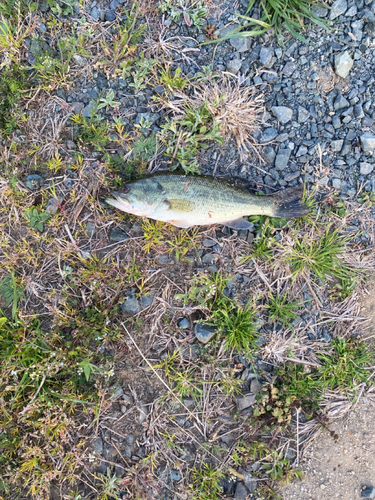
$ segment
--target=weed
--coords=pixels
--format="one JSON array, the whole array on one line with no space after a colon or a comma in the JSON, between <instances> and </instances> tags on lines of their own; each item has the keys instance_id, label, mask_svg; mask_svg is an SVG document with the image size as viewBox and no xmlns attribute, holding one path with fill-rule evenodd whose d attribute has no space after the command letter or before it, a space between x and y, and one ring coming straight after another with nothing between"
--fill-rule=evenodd
<instances>
[{"instance_id":1,"label":"weed","mask_svg":"<svg viewBox=\"0 0 375 500\"><path fill-rule=\"evenodd\" d=\"M0 130L5 135L9 135L17 128L18 116L18 105L23 95L30 85L27 81L27 77L26 72L14 65L10 68L3 68L0 77Z\"/></svg>"},{"instance_id":2,"label":"weed","mask_svg":"<svg viewBox=\"0 0 375 500\"><path fill-rule=\"evenodd\" d=\"M237 28L218 40L222 41L229 38L238 37L259 36L271 28L275 30L276 35L280 44L284 46L282 31L284 28L291 33L294 37L303 42L307 43L306 39L299 33L305 30L304 20L307 19L320 26L326 28L330 27L328 22L312 13L312 8L318 3L314 0L259 0L259 8L262 15L257 19L244 15L237 15L242 19L249 22L242 27ZM247 10L248 14L253 7L256 0L250 0ZM250 28L247 32L240 30ZM204 42L208 44L213 42Z\"/></svg>"},{"instance_id":3,"label":"weed","mask_svg":"<svg viewBox=\"0 0 375 500\"><path fill-rule=\"evenodd\" d=\"M224 476L223 472L218 467L207 464L203 464L200 469L194 468L192 472L192 500L217 500L220 498L223 491L220 481Z\"/></svg>"},{"instance_id":4,"label":"weed","mask_svg":"<svg viewBox=\"0 0 375 500\"><path fill-rule=\"evenodd\" d=\"M162 125L162 132L159 137L166 147L165 155L170 157L173 161L175 158L179 164L171 166L171 170L175 170L180 165L186 173L198 173L198 162L196 158L198 153L198 149L206 146L208 141L212 140L222 144L223 140L220 135L218 123L214 120L213 116L206 104L203 104L196 108L187 104L184 109L184 116L176 120L167 120L166 124Z\"/></svg>"},{"instance_id":5,"label":"weed","mask_svg":"<svg viewBox=\"0 0 375 500\"><path fill-rule=\"evenodd\" d=\"M328 354L320 354L320 359L323 364L319 372L319 377L322 387L332 389L337 388L341 391L346 391L349 389L354 389L358 383L367 381L369 377L369 372L367 368L371 361L371 357L367 350L366 345L359 340L355 339L346 340L341 338L337 338L332 341L332 351Z\"/></svg>"},{"instance_id":6,"label":"weed","mask_svg":"<svg viewBox=\"0 0 375 500\"><path fill-rule=\"evenodd\" d=\"M287 294L281 295L277 292L275 296L271 293L269 297L269 301L266 307L268 311L270 321L275 322L280 321L284 327L288 324L290 327L290 322L297 318L297 314L293 311L302 305L296 301L290 301L290 300Z\"/></svg>"},{"instance_id":7,"label":"weed","mask_svg":"<svg viewBox=\"0 0 375 500\"><path fill-rule=\"evenodd\" d=\"M340 257L344 251L347 239L339 234L337 230L331 231L329 226L322 235L317 239L312 240L309 234L305 235L301 240L296 234L293 240L293 244L289 245L285 254L285 259L290 265L294 279L298 276L303 275L307 276L312 273L324 282L329 277L340 279L346 279L353 273L343 262Z\"/></svg>"},{"instance_id":8,"label":"weed","mask_svg":"<svg viewBox=\"0 0 375 500\"><path fill-rule=\"evenodd\" d=\"M97 110L104 108L108 109L109 108L117 108L121 103L117 101L114 101L115 94L113 90L114 89L110 89L107 94L106 97L100 98L100 102L97 106Z\"/></svg>"},{"instance_id":9,"label":"weed","mask_svg":"<svg viewBox=\"0 0 375 500\"><path fill-rule=\"evenodd\" d=\"M256 238L254 241L251 254L249 256L245 256L241 257L241 263L246 264L253 259L257 260L261 260L270 261L273 257L273 249L276 242L275 238L269 237L271 238Z\"/></svg>"},{"instance_id":10,"label":"weed","mask_svg":"<svg viewBox=\"0 0 375 500\"><path fill-rule=\"evenodd\" d=\"M159 3L159 8L163 13L167 13L172 21L177 23L182 15L187 26L196 26L200 32L208 12L204 5L204 1L182 0L179 3L174 0L161 0Z\"/></svg>"},{"instance_id":11,"label":"weed","mask_svg":"<svg viewBox=\"0 0 375 500\"><path fill-rule=\"evenodd\" d=\"M118 498L120 491L119 485L120 479L115 475L112 476L110 468L107 468L107 472L106 475L98 473L98 477L102 483L100 492L98 496L97 495L97 500L111 500L114 498Z\"/></svg>"},{"instance_id":12,"label":"weed","mask_svg":"<svg viewBox=\"0 0 375 500\"><path fill-rule=\"evenodd\" d=\"M13 271L0 281L0 297L4 298L5 307L9 307L12 303L12 318L14 319L16 316L19 301L24 298L24 287L19 284Z\"/></svg>"},{"instance_id":13,"label":"weed","mask_svg":"<svg viewBox=\"0 0 375 500\"><path fill-rule=\"evenodd\" d=\"M142 162L148 162L152 156L154 156L157 150L157 137L153 131L147 136L140 135L134 139L133 146L132 154L133 158Z\"/></svg>"},{"instance_id":14,"label":"weed","mask_svg":"<svg viewBox=\"0 0 375 500\"><path fill-rule=\"evenodd\" d=\"M94 110L93 111L91 117L88 119L81 115L73 115L71 119L76 125L80 126L78 136L84 144L89 143L93 145L95 149L100 151L103 150L103 146L108 142L108 124L102 121L102 118L96 114Z\"/></svg>"},{"instance_id":15,"label":"weed","mask_svg":"<svg viewBox=\"0 0 375 500\"><path fill-rule=\"evenodd\" d=\"M165 223L158 221L153 221L149 219L144 219L142 222L142 226L144 233L144 237L146 241L145 245L143 246L143 250L147 253L156 245L160 245L164 242L163 230L165 227Z\"/></svg>"},{"instance_id":16,"label":"weed","mask_svg":"<svg viewBox=\"0 0 375 500\"><path fill-rule=\"evenodd\" d=\"M134 65L134 71L132 71L133 81L129 85L134 88L135 95L137 94L146 87L149 82L149 76L152 69L157 63L157 61L150 58L146 58L143 54L140 59L138 59Z\"/></svg>"},{"instance_id":17,"label":"weed","mask_svg":"<svg viewBox=\"0 0 375 500\"><path fill-rule=\"evenodd\" d=\"M255 215L249 217L249 221L255 224L255 231L256 235L260 238L269 238L275 234L276 230L281 229L285 227L287 223L287 219L269 217L264 215ZM256 193L260 195L265 194L260 191Z\"/></svg>"},{"instance_id":18,"label":"weed","mask_svg":"<svg viewBox=\"0 0 375 500\"><path fill-rule=\"evenodd\" d=\"M182 260L185 256L192 248L196 248L196 241L198 229L189 232L185 230L180 230L171 240L167 240L166 242L168 246L168 252L173 254L178 261Z\"/></svg>"},{"instance_id":19,"label":"weed","mask_svg":"<svg viewBox=\"0 0 375 500\"><path fill-rule=\"evenodd\" d=\"M374 207L375 205L375 193L372 191L362 191L359 198L358 197L358 201L365 204L370 208Z\"/></svg>"},{"instance_id":20,"label":"weed","mask_svg":"<svg viewBox=\"0 0 375 500\"><path fill-rule=\"evenodd\" d=\"M161 70L159 79L160 83L168 87L170 91L177 90L181 90L187 86L189 82L187 78L181 76L181 68L177 67L173 75L172 73L169 64L166 68Z\"/></svg>"},{"instance_id":21,"label":"weed","mask_svg":"<svg viewBox=\"0 0 375 500\"><path fill-rule=\"evenodd\" d=\"M33 207L23 213L28 220L29 224L31 228L36 228L39 232L43 232L44 227L43 224L51 217L49 213L43 212L39 212L36 207Z\"/></svg>"}]
</instances>

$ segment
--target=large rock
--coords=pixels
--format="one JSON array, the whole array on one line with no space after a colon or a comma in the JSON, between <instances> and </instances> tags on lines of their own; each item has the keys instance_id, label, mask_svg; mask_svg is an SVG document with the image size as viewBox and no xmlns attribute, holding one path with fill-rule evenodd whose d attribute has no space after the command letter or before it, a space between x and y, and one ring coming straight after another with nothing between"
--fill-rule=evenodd
<instances>
[{"instance_id":1,"label":"large rock","mask_svg":"<svg viewBox=\"0 0 375 500\"><path fill-rule=\"evenodd\" d=\"M233 59L233 60L228 61L226 65L227 71L235 75L238 73L242 65L242 64L241 60L237 59Z\"/></svg>"},{"instance_id":2,"label":"large rock","mask_svg":"<svg viewBox=\"0 0 375 500\"><path fill-rule=\"evenodd\" d=\"M329 17L332 21L338 17L346 12L348 6L347 1L348 0L335 0L331 7Z\"/></svg>"},{"instance_id":3,"label":"large rock","mask_svg":"<svg viewBox=\"0 0 375 500\"><path fill-rule=\"evenodd\" d=\"M280 149L276 156L275 167L280 170L284 170L287 167L289 159L291 154L291 149L289 148L285 148L287 149Z\"/></svg>"},{"instance_id":4,"label":"large rock","mask_svg":"<svg viewBox=\"0 0 375 500\"><path fill-rule=\"evenodd\" d=\"M367 175L369 174L373 171L374 167L375 166L367 162L361 162L360 165L360 174L363 175Z\"/></svg>"},{"instance_id":5,"label":"large rock","mask_svg":"<svg viewBox=\"0 0 375 500\"><path fill-rule=\"evenodd\" d=\"M375 149L375 136L373 133L369 132L365 132L360 138L362 149L365 152L374 151Z\"/></svg>"},{"instance_id":6,"label":"large rock","mask_svg":"<svg viewBox=\"0 0 375 500\"><path fill-rule=\"evenodd\" d=\"M346 78L349 74L354 62L350 55L351 54L347 51L344 52L336 55L334 60L335 64L335 71L337 75L343 78Z\"/></svg>"},{"instance_id":7,"label":"large rock","mask_svg":"<svg viewBox=\"0 0 375 500\"><path fill-rule=\"evenodd\" d=\"M285 124L289 121L291 120L293 114L293 110L287 107L283 106L273 106L271 109L272 112L276 117L280 123Z\"/></svg>"},{"instance_id":8,"label":"large rock","mask_svg":"<svg viewBox=\"0 0 375 500\"><path fill-rule=\"evenodd\" d=\"M194 332L196 336L199 341L205 344L209 342L213 337L216 333L216 329L214 326L202 323L197 323L194 328Z\"/></svg>"}]
</instances>

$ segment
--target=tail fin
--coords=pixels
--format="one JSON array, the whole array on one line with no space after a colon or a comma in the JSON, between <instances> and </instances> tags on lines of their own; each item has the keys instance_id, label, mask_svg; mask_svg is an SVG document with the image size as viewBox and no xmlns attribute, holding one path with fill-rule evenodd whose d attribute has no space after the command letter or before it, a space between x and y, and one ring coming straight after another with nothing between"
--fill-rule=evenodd
<instances>
[{"instance_id":1,"label":"tail fin","mask_svg":"<svg viewBox=\"0 0 375 500\"><path fill-rule=\"evenodd\" d=\"M302 200L303 194L303 190L302 186L285 189L277 192L272 195L274 199L273 217L284 218L291 218L303 216L308 214L309 210Z\"/></svg>"}]
</instances>

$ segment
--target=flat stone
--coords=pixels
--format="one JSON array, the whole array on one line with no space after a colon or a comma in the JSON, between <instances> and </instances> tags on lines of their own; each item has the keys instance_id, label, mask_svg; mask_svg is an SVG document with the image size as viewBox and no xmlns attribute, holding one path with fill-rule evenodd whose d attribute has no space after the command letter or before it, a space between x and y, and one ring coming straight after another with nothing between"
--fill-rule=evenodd
<instances>
[{"instance_id":1,"label":"flat stone","mask_svg":"<svg viewBox=\"0 0 375 500\"><path fill-rule=\"evenodd\" d=\"M273 165L275 160L276 156L275 150L270 146L268 146L264 148L263 153L271 165Z\"/></svg>"},{"instance_id":2,"label":"flat stone","mask_svg":"<svg viewBox=\"0 0 375 500\"><path fill-rule=\"evenodd\" d=\"M340 190L342 188L343 182L338 178L334 178L332 181L332 186L336 189Z\"/></svg>"},{"instance_id":3,"label":"flat stone","mask_svg":"<svg viewBox=\"0 0 375 500\"><path fill-rule=\"evenodd\" d=\"M215 262L217 260L218 256L216 253L212 252L210 253L206 253L202 258L202 263L207 264L211 264Z\"/></svg>"},{"instance_id":4,"label":"flat stone","mask_svg":"<svg viewBox=\"0 0 375 500\"><path fill-rule=\"evenodd\" d=\"M338 94L334 102L334 110L337 111L341 110L342 109L347 108L351 105L350 104L342 95L343 94Z\"/></svg>"},{"instance_id":5,"label":"flat stone","mask_svg":"<svg viewBox=\"0 0 375 500\"><path fill-rule=\"evenodd\" d=\"M268 66L270 63L272 59L273 55L273 50L263 46L260 51L259 58L259 60L262 66Z\"/></svg>"},{"instance_id":6,"label":"flat stone","mask_svg":"<svg viewBox=\"0 0 375 500\"><path fill-rule=\"evenodd\" d=\"M209 342L215 335L216 333L216 329L214 326L203 323L196 323L194 329L195 336L196 336L199 341L205 344Z\"/></svg>"},{"instance_id":7,"label":"flat stone","mask_svg":"<svg viewBox=\"0 0 375 500\"><path fill-rule=\"evenodd\" d=\"M86 118L90 118L95 111L97 106L97 105L96 101L92 101L94 100L90 101L88 105L84 107L83 111L82 112L82 116Z\"/></svg>"},{"instance_id":8,"label":"flat stone","mask_svg":"<svg viewBox=\"0 0 375 500\"><path fill-rule=\"evenodd\" d=\"M254 405L256 402L255 396L252 394L247 394L249 395L244 395L246 396L236 398L236 403L238 407L239 410L241 411Z\"/></svg>"},{"instance_id":9,"label":"flat stone","mask_svg":"<svg viewBox=\"0 0 375 500\"><path fill-rule=\"evenodd\" d=\"M364 498L375 498L375 487L370 486L365 488L361 490L361 496Z\"/></svg>"},{"instance_id":10,"label":"flat stone","mask_svg":"<svg viewBox=\"0 0 375 500\"><path fill-rule=\"evenodd\" d=\"M155 261L156 261L158 265L166 265L174 263L174 261L172 257L171 257L167 254L160 254L156 256Z\"/></svg>"},{"instance_id":11,"label":"flat stone","mask_svg":"<svg viewBox=\"0 0 375 500\"><path fill-rule=\"evenodd\" d=\"M189 328L190 324L189 320L187 318L183 318L178 322L178 326L183 329L185 329Z\"/></svg>"},{"instance_id":12,"label":"flat stone","mask_svg":"<svg viewBox=\"0 0 375 500\"><path fill-rule=\"evenodd\" d=\"M172 470L170 474L170 478L174 481L179 481L181 480L181 476L180 472L176 470Z\"/></svg>"},{"instance_id":13,"label":"flat stone","mask_svg":"<svg viewBox=\"0 0 375 500\"><path fill-rule=\"evenodd\" d=\"M360 138L362 149L365 152L374 151L375 149L375 136L373 133L369 132L365 132Z\"/></svg>"},{"instance_id":14,"label":"flat stone","mask_svg":"<svg viewBox=\"0 0 375 500\"><path fill-rule=\"evenodd\" d=\"M254 477L248 472L247 472L243 475L245 476L244 481L245 486L246 486L250 493L254 493L257 488L258 484L258 483L255 477Z\"/></svg>"},{"instance_id":15,"label":"flat stone","mask_svg":"<svg viewBox=\"0 0 375 500\"><path fill-rule=\"evenodd\" d=\"M110 392L111 390L111 394L110 396L112 400L116 400L121 396L122 396L124 392L122 387L117 383L111 387ZM104 457L107 458L109 457Z\"/></svg>"},{"instance_id":16,"label":"flat stone","mask_svg":"<svg viewBox=\"0 0 375 500\"><path fill-rule=\"evenodd\" d=\"M370 174L373 170L374 169L374 165L371 164L366 162L360 162L360 174L362 175L366 175Z\"/></svg>"},{"instance_id":17,"label":"flat stone","mask_svg":"<svg viewBox=\"0 0 375 500\"><path fill-rule=\"evenodd\" d=\"M284 176L284 180L287 182L291 182L293 180L297 178L301 175L299 171L297 169L297 171L289 173Z\"/></svg>"},{"instance_id":18,"label":"flat stone","mask_svg":"<svg viewBox=\"0 0 375 500\"><path fill-rule=\"evenodd\" d=\"M235 37L230 39L229 40L230 44L240 53L248 51L251 47L251 42L249 38L250 37Z\"/></svg>"},{"instance_id":19,"label":"flat stone","mask_svg":"<svg viewBox=\"0 0 375 500\"><path fill-rule=\"evenodd\" d=\"M358 11L357 6L355 5L353 5L346 11L345 16L348 17L352 17L356 15Z\"/></svg>"},{"instance_id":20,"label":"flat stone","mask_svg":"<svg viewBox=\"0 0 375 500\"><path fill-rule=\"evenodd\" d=\"M317 17L321 18L325 18L326 17L328 13L328 9L322 6L313 6L311 9L312 14Z\"/></svg>"},{"instance_id":21,"label":"flat stone","mask_svg":"<svg viewBox=\"0 0 375 500\"><path fill-rule=\"evenodd\" d=\"M26 177L26 178L24 182L25 186L29 189L34 191L38 189L44 185L44 180L40 175L36 174L31 174Z\"/></svg>"},{"instance_id":22,"label":"flat stone","mask_svg":"<svg viewBox=\"0 0 375 500\"><path fill-rule=\"evenodd\" d=\"M88 236L91 238L93 237L96 231L96 227L94 223L90 222L87 222L86 227L86 231Z\"/></svg>"},{"instance_id":23,"label":"flat stone","mask_svg":"<svg viewBox=\"0 0 375 500\"><path fill-rule=\"evenodd\" d=\"M349 74L354 62L350 55L349 51L345 51L345 52L336 55L334 61L335 67L335 71L337 75L343 78L346 78Z\"/></svg>"},{"instance_id":24,"label":"flat stone","mask_svg":"<svg viewBox=\"0 0 375 500\"><path fill-rule=\"evenodd\" d=\"M287 167L289 159L291 154L291 150L288 148L284 149L280 149L278 153L277 154L275 162L275 167L280 170L283 170Z\"/></svg>"},{"instance_id":25,"label":"flat stone","mask_svg":"<svg viewBox=\"0 0 375 500\"><path fill-rule=\"evenodd\" d=\"M87 63L88 62L86 58L78 54L74 54L73 57L73 59L79 66L84 67Z\"/></svg>"},{"instance_id":26,"label":"flat stone","mask_svg":"<svg viewBox=\"0 0 375 500\"><path fill-rule=\"evenodd\" d=\"M300 123L300 124L304 123L308 120L310 116L310 112L301 106L299 106L298 111L298 123Z\"/></svg>"},{"instance_id":27,"label":"flat stone","mask_svg":"<svg viewBox=\"0 0 375 500\"><path fill-rule=\"evenodd\" d=\"M99 436L97 436L97 437L93 439L92 444L93 451L101 455L103 451L103 442L101 437Z\"/></svg>"},{"instance_id":28,"label":"flat stone","mask_svg":"<svg viewBox=\"0 0 375 500\"><path fill-rule=\"evenodd\" d=\"M272 141L276 138L278 134L277 130L273 127L270 127L263 130L261 139L260 140L261 143L266 143Z\"/></svg>"},{"instance_id":29,"label":"flat stone","mask_svg":"<svg viewBox=\"0 0 375 500\"><path fill-rule=\"evenodd\" d=\"M143 117L143 120L153 124L160 118L160 114L157 113L153 113L148 112L144 113L138 113L136 118L135 123L139 124Z\"/></svg>"},{"instance_id":30,"label":"flat stone","mask_svg":"<svg viewBox=\"0 0 375 500\"><path fill-rule=\"evenodd\" d=\"M130 294L126 299L121 305L122 313L129 316L138 314L141 310L141 308L138 300L135 296L134 294Z\"/></svg>"},{"instance_id":31,"label":"flat stone","mask_svg":"<svg viewBox=\"0 0 375 500\"><path fill-rule=\"evenodd\" d=\"M342 148L344 141L345 140L341 139L339 140L335 140L331 142L331 148L333 152L340 152Z\"/></svg>"},{"instance_id":32,"label":"flat stone","mask_svg":"<svg viewBox=\"0 0 375 500\"><path fill-rule=\"evenodd\" d=\"M116 18L116 16L113 10L109 10L105 12L104 19L107 21L114 21Z\"/></svg>"},{"instance_id":33,"label":"flat stone","mask_svg":"<svg viewBox=\"0 0 375 500\"><path fill-rule=\"evenodd\" d=\"M243 483L239 482L238 482L236 486L236 488L234 498L236 500L247 500L248 498L249 492Z\"/></svg>"},{"instance_id":34,"label":"flat stone","mask_svg":"<svg viewBox=\"0 0 375 500\"><path fill-rule=\"evenodd\" d=\"M59 209L61 205L61 200L51 197L48 201L45 210L45 212L53 216L54 215L56 214Z\"/></svg>"},{"instance_id":35,"label":"flat stone","mask_svg":"<svg viewBox=\"0 0 375 500\"><path fill-rule=\"evenodd\" d=\"M98 8L96 7L94 7L91 11L91 17L95 20L99 20L100 16L100 12Z\"/></svg>"},{"instance_id":36,"label":"flat stone","mask_svg":"<svg viewBox=\"0 0 375 500\"><path fill-rule=\"evenodd\" d=\"M71 106L73 110L74 115L75 114L80 114L84 108L84 103L80 102L74 102L70 103Z\"/></svg>"},{"instance_id":37,"label":"flat stone","mask_svg":"<svg viewBox=\"0 0 375 500\"><path fill-rule=\"evenodd\" d=\"M242 61L238 59L232 59L226 63L226 67L227 71L235 75L238 73L241 68L242 64Z\"/></svg>"},{"instance_id":38,"label":"flat stone","mask_svg":"<svg viewBox=\"0 0 375 500\"><path fill-rule=\"evenodd\" d=\"M348 5L347 4L347 0L335 0L331 7L329 17L332 21L338 17L346 12L347 10Z\"/></svg>"},{"instance_id":39,"label":"flat stone","mask_svg":"<svg viewBox=\"0 0 375 500\"><path fill-rule=\"evenodd\" d=\"M210 248L216 245L216 242L212 239L208 238L204 238L202 241L202 245L207 248Z\"/></svg>"},{"instance_id":40,"label":"flat stone","mask_svg":"<svg viewBox=\"0 0 375 500\"><path fill-rule=\"evenodd\" d=\"M286 63L282 71L285 76L290 77L294 73L297 68L297 66L295 62L290 61Z\"/></svg>"},{"instance_id":41,"label":"flat stone","mask_svg":"<svg viewBox=\"0 0 375 500\"><path fill-rule=\"evenodd\" d=\"M280 123L284 124L290 121L291 119L293 114L293 110L287 107L283 106L273 106L271 109L272 112L276 117Z\"/></svg>"},{"instance_id":42,"label":"flat stone","mask_svg":"<svg viewBox=\"0 0 375 500\"><path fill-rule=\"evenodd\" d=\"M129 238L124 231L113 229L115 230L110 231L109 236L109 241L114 242L119 242L127 240Z\"/></svg>"},{"instance_id":43,"label":"flat stone","mask_svg":"<svg viewBox=\"0 0 375 500\"><path fill-rule=\"evenodd\" d=\"M141 310L143 310L152 305L155 296L155 292L151 292L147 294L141 296L140 302L140 306Z\"/></svg>"}]
</instances>

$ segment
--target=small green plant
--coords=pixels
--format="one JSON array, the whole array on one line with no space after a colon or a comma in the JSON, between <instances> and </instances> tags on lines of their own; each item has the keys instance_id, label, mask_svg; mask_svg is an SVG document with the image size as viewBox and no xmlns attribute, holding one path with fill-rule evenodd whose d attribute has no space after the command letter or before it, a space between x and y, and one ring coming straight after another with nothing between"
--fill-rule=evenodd
<instances>
[{"instance_id":1,"label":"small green plant","mask_svg":"<svg viewBox=\"0 0 375 500\"><path fill-rule=\"evenodd\" d=\"M222 41L229 38L238 37L258 36L272 28L274 29L279 42L284 47L283 29L287 30L296 38L304 43L308 43L306 39L302 36L300 32L305 30L305 18L322 27L329 28L329 23L325 20L313 14L312 10L314 6L320 5L318 1L314 0L259 0L259 7L261 15L258 19L244 15L237 14L239 18L243 19L249 23L233 30L229 33L216 41ZM249 13L255 4L256 0L250 0L246 13ZM211 40L207 43L214 43Z\"/></svg>"},{"instance_id":2,"label":"small green plant","mask_svg":"<svg viewBox=\"0 0 375 500\"><path fill-rule=\"evenodd\" d=\"M164 238L163 231L165 228L165 223L158 221L153 221L149 219L144 219L142 222L142 227L144 231L144 237L146 241L145 245L143 246L143 250L147 253L156 245L160 245L164 242Z\"/></svg>"},{"instance_id":3,"label":"small green plant","mask_svg":"<svg viewBox=\"0 0 375 500\"><path fill-rule=\"evenodd\" d=\"M369 372L368 367L371 363L372 358L367 350L366 344L359 340L353 338L346 340L341 338L337 338L332 341L332 351L328 354L320 354L320 358L322 365L319 371L319 378L324 388L332 389L337 388L341 391L346 391L350 389L355 389L356 385L361 382L366 382L369 378Z\"/></svg>"},{"instance_id":4,"label":"small green plant","mask_svg":"<svg viewBox=\"0 0 375 500\"><path fill-rule=\"evenodd\" d=\"M219 130L219 125L214 118L207 105L203 104L202 106L195 108L189 105L185 105L185 115L177 120L167 120L166 124L162 125L162 131L160 135L161 142L165 144L165 155L171 158L171 161L177 160L177 165L171 165L171 169L174 170L180 166L187 173L199 173L198 162L196 158L199 149L206 146L208 141L215 141L221 144L224 143Z\"/></svg>"},{"instance_id":5,"label":"small green plant","mask_svg":"<svg viewBox=\"0 0 375 500\"><path fill-rule=\"evenodd\" d=\"M100 102L97 106L97 110L104 108L108 109L109 108L118 108L118 107L121 103L117 101L114 101L115 94L113 89L110 89L107 94L106 97L100 98Z\"/></svg>"},{"instance_id":6,"label":"small green plant","mask_svg":"<svg viewBox=\"0 0 375 500\"><path fill-rule=\"evenodd\" d=\"M5 135L10 135L17 127L19 116L18 106L22 98L22 96L30 86L26 72L13 64L10 68L2 68L0 75L0 131Z\"/></svg>"},{"instance_id":7,"label":"small green plant","mask_svg":"<svg viewBox=\"0 0 375 500\"><path fill-rule=\"evenodd\" d=\"M188 231L183 229L178 231L176 235L171 238L171 239L166 241L168 248L168 252L174 255L178 261L184 258L185 256L191 249L196 248L196 244L197 234L198 230Z\"/></svg>"},{"instance_id":8,"label":"small green plant","mask_svg":"<svg viewBox=\"0 0 375 500\"><path fill-rule=\"evenodd\" d=\"M4 298L5 307L9 307L12 303L12 318L16 317L18 305L19 301L24 298L24 290L22 286L18 284L15 274L12 272L3 278L0 282L0 297Z\"/></svg>"},{"instance_id":9,"label":"small green plant","mask_svg":"<svg viewBox=\"0 0 375 500\"><path fill-rule=\"evenodd\" d=\"M51 217L49 213L43 212L39 212L37 208L36 207L32 207L27 211L25 211L24 215L28 220L30 227L37 229L39 232L43 232L44 227L43 224Z\"/></svg>"},{"instance_id":10,"label":"small green plant","mask_svg":"<svg viewBox=\"0 0 375 500\"><path fill-rule=\"evenodd\" d=\"M78 136L84 144L91 143L97 151L102 151L104 146L109 140L109 128L107 122L104 122L102 118L96 114L97 113L93 110L91 117L88 119L81 115L74 115L70 118L74 123L80 127L79 130Z\"/></svg>"},{"instance_id":11,"label":"small green plant","mask_svg":"<svg viewBox=\"0 0 375 500\"><path fill-rule=\"evenodd\" d=\"M283 326L290 325L291 322L297 318L297 315L294 311L302 305L296 301L290 301L290 300L287 294L281 295L277 292L276 295L270 294L266 307L268 311L270 321L275 322L281 322Z\"/></svg>"},{"instance_id":12,"label":"small green plant","mask_svg":"<svg viewBox=\"0 0 375 500\"><path fill-rule=\"evenodd\" d=\"M146 87L149 82L149 76L152 70L157 63L157 61L150 58L146 58L143 54L142 57L136 61L134 65L133 64L134 72L132 70L133 82L128 85L134 88L135 95L137 94Z\"/></svg>"},{"instance_id":13,"label":"small green plant","mask_svg":"<svg viewBox=\"0 0 375 500\"><path fill-rule=\"evenodd\" d=\"M362 191L360 194L360 198L359 196L358 201L365 204L370 208L371 208L375 206L375 192L371 191Z\"/></svg>"},{"instance_id":14,"label":"small green plant","mask_svg":"<svg viewBox=\"0 0 375 500\"><path fill-rule=\"evenodd\" d=\"M224 476L223 472L216 466L207 464L203 464L200 469L194 468L192 472L192 500L219 500L223 491L220 481Z\"/></svg>"},{"instance_id":15,"label":"small green plant","mask_svg":"<svg viewBox=\"0 0 375 500\"><path fill-rule=\"evenodd\" d=\"M160 83L168 87L171 91L176 90L181 90L187 86L189 82L187 78L183 77L181 74L181 68L177 67L173 75L172 73L169 64L166 68L161 70L159 79Z\"/></svg>"},{"instance_id":16,"label":"small green plant","mask_svg":"<svg viewBox=\"0 0 375 500\"><path fill-rule=\"evenodd\" d=\"M322 280L323 282L329 277L340 279L347 279L353 272L340 258L345 249L346 238L339 234L338 230L331 231L329 226L320 237L316 239L311 239L310 234L305 235L301 240L296 234L293 240L293 245L289 245L284 257L291 267L293 278L294 279L301 275L307 276L311 273Z\"/></svg>"},{"instance_id":17,"label":"small green plant","mask_svg":"<svg viewBox=\"0 0 375 500\"><path fill-rule=\"evenodd\" d=\"M120 479L116 475L112 475L110 468L107 468L107 472L106 475L98 473L98 476L101 482L99 495L97 496L97 500L111 500L114 498L118 498L120 491L119 482L120 484Z\"/></svg>"},{"instance_id":18,"label":"small green plant","mask_svg":"<svg viewBox=\"0 0 375 500\"><path fill-rule=\"evenodd\" d=\"M196 1L192 0L180 0L178 3L174 0L162 0L159 3L159 7L162 12L168 14L172 21L177 23L182 15L187 26L196 26L200 32L206 18L208 10L204 6L204 2L200 0Z\"/></svg>"}]
</instances>

